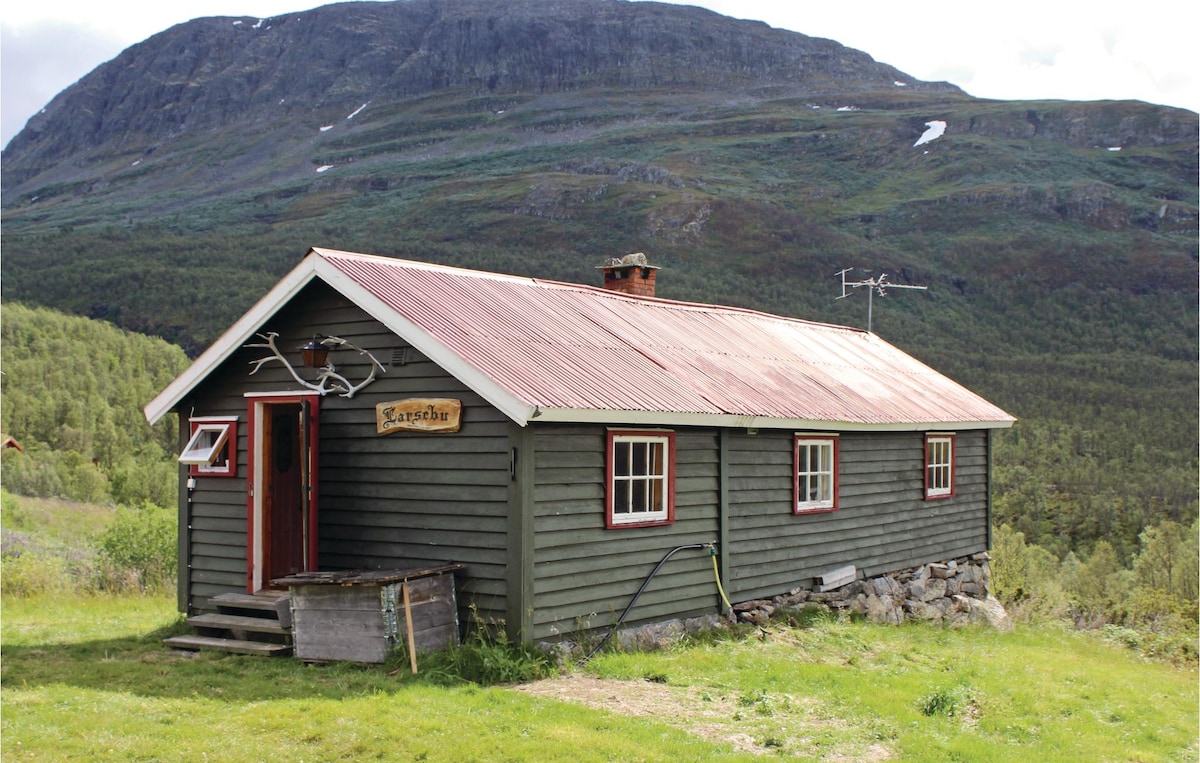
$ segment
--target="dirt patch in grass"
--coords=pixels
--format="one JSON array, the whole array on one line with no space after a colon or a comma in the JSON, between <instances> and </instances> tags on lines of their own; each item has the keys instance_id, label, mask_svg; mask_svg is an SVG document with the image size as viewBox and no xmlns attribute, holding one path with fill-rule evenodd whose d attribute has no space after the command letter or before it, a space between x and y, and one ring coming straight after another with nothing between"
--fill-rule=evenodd
<instances>
[{"instance_id":1,"label":"dirt patch in grass","mask_svg":"<svg viewBox=\"0 0 1200 763\"><path fill-rule=\"evenodd\" d=\"M728 744L738 751L759 754L781 754L808 757L824 761L886 761L893 757L892 751L883 744L865 739L850 725L824 712L816 699L791 695L747 694L704 687L682 687L648 680L640 681L604 679L577 674L512 687L517 691L528 695L575 703L615 713L652 718L712 742Z\"/></svg>"}]
</instances>

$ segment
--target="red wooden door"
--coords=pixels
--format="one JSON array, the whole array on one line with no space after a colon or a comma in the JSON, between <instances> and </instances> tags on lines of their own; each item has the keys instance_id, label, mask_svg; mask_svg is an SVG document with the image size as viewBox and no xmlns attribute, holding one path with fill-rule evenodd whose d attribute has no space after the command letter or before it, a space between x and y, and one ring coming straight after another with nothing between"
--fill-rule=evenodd
<instances>
[{"instance_id":1,"label":"red wooden door","mask_svg":"<svg viewBox=\"0 0 1200 763\"><path fill-rule=\"evenodd\" d=\"M263 520L264 582L306 570L305 553L308 511L306 496L308 453L305 410L301 403L268 404L263 416L263 476Z\"/></svg>"}]
</instances>

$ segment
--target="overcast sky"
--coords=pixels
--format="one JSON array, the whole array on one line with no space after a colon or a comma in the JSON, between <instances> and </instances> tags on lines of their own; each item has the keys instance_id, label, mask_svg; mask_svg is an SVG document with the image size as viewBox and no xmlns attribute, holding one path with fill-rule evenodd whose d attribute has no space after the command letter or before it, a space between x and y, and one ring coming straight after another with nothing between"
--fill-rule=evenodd
<instances>
[{"instance_id":1,"label":"overcast sky","mask_svg":"<svg viewBox=\"0 0 1200 763\"><path fill-rule=\"evenodd\" d=\"M1200 57L1196 56L1194 0L1163 0L1148 5L1110 0L1009 0L1003 3L922 2L911 0L858 0L852 3L805 0L692 0L688 2L732 17L763 20L772 26L836 40L923 80L947 80L978 97L1005 99L1136 99L1200 111ZM46 5L28 0L8 0L0 14L0 144L5 145L33 115L59 92L129 46L171 26L201 16L274 16L327 4L310 0L55 0Z\"/></svg>"}]
</instances>

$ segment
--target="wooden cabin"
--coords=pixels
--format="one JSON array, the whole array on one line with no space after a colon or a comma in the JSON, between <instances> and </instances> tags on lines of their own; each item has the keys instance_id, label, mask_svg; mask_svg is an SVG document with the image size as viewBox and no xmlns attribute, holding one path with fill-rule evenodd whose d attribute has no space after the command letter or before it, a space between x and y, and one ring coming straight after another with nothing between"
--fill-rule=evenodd
<instances>
[{"instance_id":1,"label":"wooden cabin","mask_svg":"<svg viewBox=\"0 0 1200 763\"><path fill-rule=\"evenodd\" d=\"M275 580L306 572L457 565L458 603L526 640L549 639L612 624L664 554L677 547L713 544L725 590L734 603L811 584L822 573L852 565L858 578L985 551L989 543L991 430L1011 426L1012 416L867 331L737 309L653 297L654 267L637 257L609 261L601 288L315 248L304 260L145 408L150 422L175 412L181 425L179 605L194 613L219 594L267 592ZM626 622L649 622L719 611L720 599L707 549L689 549L666 562Z\"/></svg>"}]
</instances>

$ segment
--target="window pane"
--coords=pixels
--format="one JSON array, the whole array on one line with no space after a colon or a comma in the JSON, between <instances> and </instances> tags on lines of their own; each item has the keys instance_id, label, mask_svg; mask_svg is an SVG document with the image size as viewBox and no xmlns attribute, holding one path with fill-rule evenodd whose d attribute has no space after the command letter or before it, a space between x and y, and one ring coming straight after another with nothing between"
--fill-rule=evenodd
<instances>
[{"instance_id":1,"label":"window pane","mask_svg":"<svg viewBox=\"0 0 1200 763\"><path fill-rule=\"evenodd\" d=\"M652 501L652 511L663 511L665 507L664 494L664 487L665 481L661 479L656 479L651 481Z\"/></svg>"},{"instance_id":2,"label":"window pane","mask_svg":"<svg viewBox=\"0 0 1200 763\"><path fill-rule=\"evenodd\" d=\"M644 475L648 473L648 456L647 452L650 446L648 443L633 443L632 448L633 454L631 474L636 475Z\"/></svg>"},{"instance_id":3,"label":"window pane","mask_svg":"<svg viewBox=\"0 0 1200 763\"><path fill-rule=\"evenodd\" d=\"M639 513L647 511L647 485L645 480L633 480L631 484L633 502L632 509L635 513Z\"/></svg>"},{"instance_id":4,"label":"window pane","mask_svg":"<svg viewBox=\"0 0 1200 763\"><path fill-rule=\"evenodd\" d=\"M622 480L616 480L613 485L614 495L614 513L621 514L628 514L630 510L629 482Z\"/></svg>"},{"instance_id":5,"label":"window pane","mask_svg":"<svg viewBox=\"0 0 1200 763\"><path fill-rule=\"evenodd\" d=\"M631 447L631 443L625 442L614 442L614 474L618 476L628 476L630 473Z\"/></svg>"}]
</instances>

